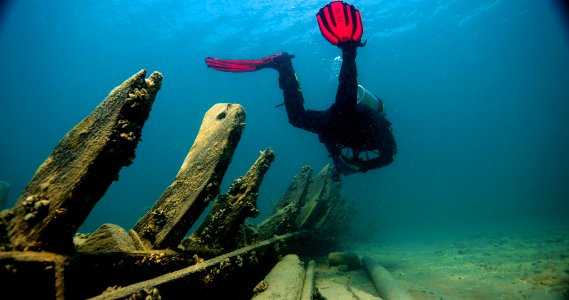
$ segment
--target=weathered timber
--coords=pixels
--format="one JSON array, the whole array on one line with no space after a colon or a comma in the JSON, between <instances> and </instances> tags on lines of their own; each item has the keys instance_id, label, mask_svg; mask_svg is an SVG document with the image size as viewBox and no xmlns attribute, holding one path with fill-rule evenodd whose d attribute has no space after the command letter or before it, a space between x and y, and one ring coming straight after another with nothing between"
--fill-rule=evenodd
<instances>
[{"instance_id":1,"label":"weathered timber","mask_svg":"<svg viewBox=\"0 0 569 300\"><path fill-rule=\"evenodd\" d=\"M226 194L219 196L215 201L212 209L194 233L186 240L182 243L185 249L198 249L202 248L209 249L221 249L227 251L235 249L243 245L238 236L243 236L242 232L245 219L249 217L255 217L259 214L256 201L258 197L258 192L264 177L274 159L275 155L270 148L261 152L260 156L249 170L247 174L235 180Z\"/></svg>"},{"instance_id":2,"label":"weathered timber","mask_svg":"<svg viewBox=\"0 0 569 300\"><path fill-rule=\"evenodd\" d=\"M270 267L277 259L277 254L276 250L281 242L285 243L299 235L297 232L276 237L245 247L200 263L147 280L103 293L90 299L97 300L108 300L128 298L142 290L157 288L164 299L175 299L180 298L180 291L186 291L191 294L192 298L199 299L242 299L247 295L251 296L251 292L256 283L269 271Z\"/></svg>"},{"instance_id":3,"label":"weathered timber","mask_svg":"<svg viewBox=\"0 0 569 300\"><path fill-rule=\"evenodd\" d=\"M209 202L219 194L219 187L231 160L241 136L245 123L245 110L238 104L215 104L205 115L198 134L192 146L172 184L165 190L153 207L135 226L133 230L137 233L149 248L159 249L168 248L176 248L188 231L204 210Z\"/></svg>"},{"instance_id":4,"label":"weathered timber","mask_svg":"<svg viewBox=\"0 0 569 300\"><path fill-rule=\"evenodd\" d=\"M7 233L11 248L17 250L43 250L63 253L73 250L72 237L97 202L104 194L112 181L117 180L120 169L131 164L135 156L135 149L141 138L142 127L147 119L156 95L161 86L162 74L155 72L145 81L146 71L142 70L111 91L108 97L88 116L67 133L40 167L17 201L11 212L12 216L7 226Z\"/></svg>"},{"instance_id":5,"label":"weathered timber","mask_svg":"<svg viewBox=\"0 0 569 300\"><path fill-rule=\"evenodd\" d=\"M307 266L302 293L300 300L311 300L314 298L315 294L315 262L314 260L310 260Z\"/></svg>"},{"instance_id":6,"label":"weathered timber","mask_svg":"<svg viewBox=\"0 0 569 300\"><path fill-rule=\"evenodd\" d=\"M283 257L283 259L276 264L263 281L260 282L255 288L254 292L256 293L252 300L268 300L272 299L289 300L295 300L300 299L303 291L305 274L305 270L303 264L297 255L293 254L290 254Z\"/></svg>"},{"instance_id":7,"label":"weathered timber","mask_svg":"<svg viewBox=\"0 0 569 300\"><path fill-rule=\"evenodd\" d=\"M258 225L258 238L261 240L269 238L274 235L279 235L288 232L293 232L298 230L296 220L300 212L300 209L304 203L309 186L312 181L312 169L308 166L304 166L301 170L298 175L295 176L285 192L283 196L274 208L270 216Z\"/></svg>"},{"instance_id":8,"label":"weathered timber","mask_svg":"<svg viewBox=\"0 0 569 300\"><path fill-rule=\"evenodd\" d=\"M9 191L10 186L9 183L2 181L0 181L0 210L2 210L5 208L8 201L8 197Z\"/></svg>"}]
</instances>

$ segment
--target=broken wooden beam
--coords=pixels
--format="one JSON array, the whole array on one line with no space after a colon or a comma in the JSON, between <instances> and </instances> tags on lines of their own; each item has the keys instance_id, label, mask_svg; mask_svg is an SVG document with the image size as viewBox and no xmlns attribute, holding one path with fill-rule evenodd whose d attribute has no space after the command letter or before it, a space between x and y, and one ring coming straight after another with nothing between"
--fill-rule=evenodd
<instances>
[{"instance_id":1,"label":"broken wooden beam","mask_svg":"<svg viewBox=\"0 0 569 300\"><path fill-rule=\"evenodd\" d=\"M245 124L245 111L239 104L216 104L206 112L198 134L192 146L172 184L166 189L149 212L137 223L133 229L150 249L176 248L207 206L210 201L218 195L220 185L239 141Z\"/></svg>"},{"instance_id":2,"label":"broken wooden beam","mask_svg":"<svg viewBox=\"0 0 569 300\"><path fill-rule=\"evenodd\" d=\"M42 250L62 253L72 251L73 247L72 240L76 231L113 181L118 179L120 169L131 164L135 156L135 149L141 138L142 128L149 115L153 103L162 81L162 75L157 72L152 73L149 78L145 79L146 71L142 70L111 91L107 98L88 116L75 126L59 143L47 159L39 168L30 182L22 193L11 211L7 227L7 233L11 248L15 250Z\"/></svg>"},{"instance_id":3,"label":"broken wooden beam","mask_svg":"<svg viewBox=\"0 0 569 300\"><path fill-rule=\"evenodd\" d=\"M235 180L226 194L219 196L215 201L212 209L194 233L186 240L182 243L185 249L220 249L226 251L230 251L245 245L241 242L239 237L243 235L241 231L244 224L245 219L249 217L255 217L259 214L256 201L258 197L259 190L264 177L275 157L274 153L270 148L261 152L260 156L249 170L247 174Z\"/></svg>"},{"instance_id":4,"label":"broken wooden beam","mask_svg":"<svg viewBox=\"0 0 569 300\"><path fill-rule=\"evenodd\" d=\"M175 299L180 297L180 291L187 291L193 297L197 299L207 294L212 299L218 299L222 296L229 297L224 299L242 299L246 295L251 295L254 286L270 268L270 262L276 261L277 255L276 248L280 248L282 243L286 243L301 234L297 233L290 233L253 244L203 262L144 281L105 292L90 299L95 300L110 300L127 298L145 289L157 288L163 299Z\"/></svg>"}]
</instances>

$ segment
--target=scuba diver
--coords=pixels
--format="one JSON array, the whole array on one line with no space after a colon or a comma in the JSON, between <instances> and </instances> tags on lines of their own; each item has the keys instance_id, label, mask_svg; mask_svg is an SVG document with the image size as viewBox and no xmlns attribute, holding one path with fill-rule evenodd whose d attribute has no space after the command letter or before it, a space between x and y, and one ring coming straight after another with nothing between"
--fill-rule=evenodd
<instances>
[{"instance_id":1,"label":"scuba diver","mask_svg":"<svg viewBox=\"0 0 569 300\"><path fill-rule=\"evenodd\" d=\"M342 52L342 62L335 101L329 109L322 111L306 110L301 88L292 64L294 56L285 52L255 60L246 60L206 58L206 64L216 70L228 72L249 72L269 68L275 69L279 75L279 87L283 90L284 102L290 124L294 126L317 134L320 140L325 146L334 163L335 168L334 179L338 181L340 174L347 175L383 167L392 163L396 150L396 144L391 128L391 124L385 117L383 102L357 83L357 73L356 60L357 48L366 46L361 41L363 29L360 13L354 6L340 1L334 1L321 8L316 16L321 33L332 44L339 47Z\"/></svg>"}]
</instances>

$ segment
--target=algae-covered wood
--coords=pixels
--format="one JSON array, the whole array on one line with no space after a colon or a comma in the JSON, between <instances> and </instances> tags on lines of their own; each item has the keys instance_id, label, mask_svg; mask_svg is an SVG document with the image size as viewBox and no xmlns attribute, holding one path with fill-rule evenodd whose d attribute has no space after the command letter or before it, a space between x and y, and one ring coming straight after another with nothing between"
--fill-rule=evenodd
<instances>
[{"instance_id":1,"label":"algae-covered wood","mask_svg":"<svg viewBox=\"0 0 569 300\"><path fill-rule=\"evenodd\" d=\"M231 250L243 245L240 244L239 237L243 235L241 231L244 224L245 219L249 217L256 217L258 214L257 203L258 193L264 177L274 159L275 155L270 148L261 152L260 156L249 170L246 175L235 180L226 195L222 195L215 201L214 206L197 230L184 243L185 248L199 248Z\"/></svg>"},{"instance_id":2,"label":"algae-covered wood","mask_svg":"<svg viewBox=\"0 0 569 300\"><path fill-rule=\"evenodd\" d=\"M160 249L169 247L176 248L191 227L214 197L218 195L220 185L239 141L245 124L245 110L238 104L216 104L205 115L197 137L173 182L163 193L154 206L136 225L134 229L149 248Z\"/></svg>"},{"instance_id":3,"label":"algae-covered wood","mask_svg":"<svg viewBox=\"0 0 569 300\"><path fill-rule=\"evenodd\" d=\"M88 116L67 133L40 167L17 201L10 214L7 232L11 247L18 250L45 250L59 252L66 252L72 250L72 238L78 228L113 181L118 179L120 169L131 164L135 156L135 149L141 138L142 128L149 115L153 103L162 81L162 74L155 72L145 80L146 71L142 70L111 91L107 98Z\"/></svg>"}]
</instances>

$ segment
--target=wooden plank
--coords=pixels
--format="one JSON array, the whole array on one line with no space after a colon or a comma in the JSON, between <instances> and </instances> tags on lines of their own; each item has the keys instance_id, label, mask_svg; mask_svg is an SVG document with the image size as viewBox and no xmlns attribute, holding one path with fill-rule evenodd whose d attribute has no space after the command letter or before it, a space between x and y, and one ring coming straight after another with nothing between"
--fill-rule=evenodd
<instances>
[{"instance_id":1,"label":"wooden plank","mask_svg":"<svg viewBox=\"0 0 569 300\"><path fill-rule=\"evenodd\" d=\"M71 130L67 134L54 149L47 159L39 168L11 211L11 218L7 227L8 235L12 248L16 250L44 250L62 253L73 250L72 238L78 228L84 221L94 206L104 194L112 182L117 179L120 169L131 164L135 156L135 149L141 138L142 128L149 115L152 104L161 85L162 75L156 71L145 81L146 70L142 70L111 91L109 95L94 111Z\"/></svg>"},{"instance_id":2,"label":"wooden plank","mask_svg":"<svg viewBox=\"0 0 569 300\"><path fill-rule=\"evenodd\" d=\"M207 111L198 134L190 150L173 182L163 193L150 211L135 225L134 230L150 249L176 248L191 227L207 206L209 202L219 194L219 187L231 160L241 136L245 123L245 111L239 104L216 104Z\"/></svg>"}]
</instances>

